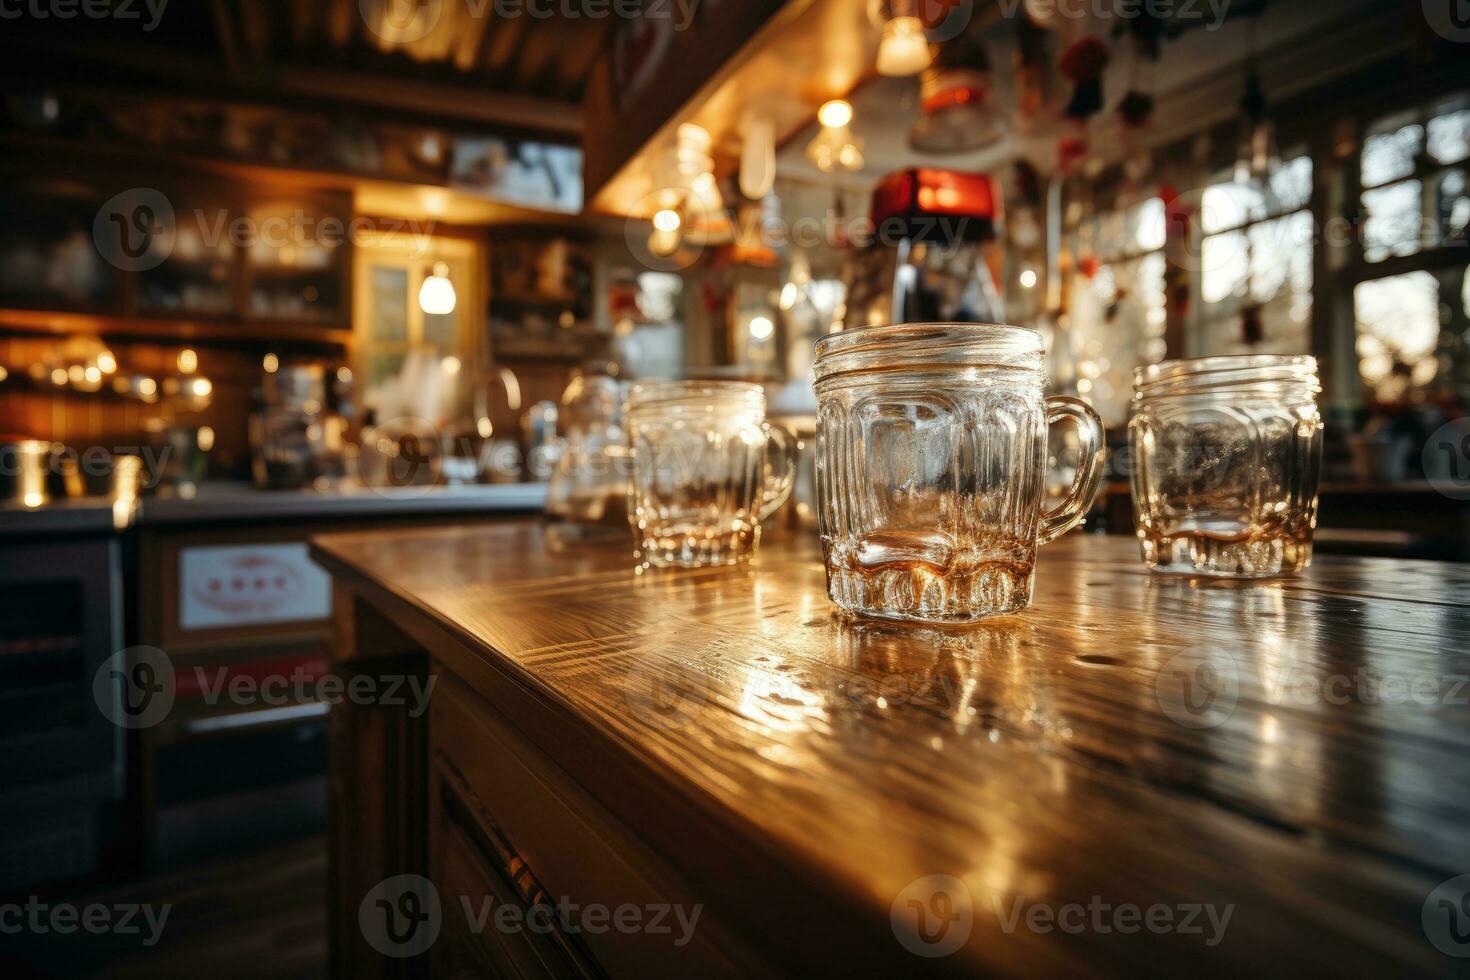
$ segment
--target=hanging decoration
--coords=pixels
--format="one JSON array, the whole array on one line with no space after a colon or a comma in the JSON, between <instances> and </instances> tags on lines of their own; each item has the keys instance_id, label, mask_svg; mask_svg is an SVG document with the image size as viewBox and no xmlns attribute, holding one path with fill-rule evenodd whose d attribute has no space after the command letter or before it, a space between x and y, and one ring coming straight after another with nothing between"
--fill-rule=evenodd
<instances>
[{"instance_id":1,"label":"hanging decoration","mask_svg":"<svg viewBox=\"0 0 1470 980\"><path fill-rule=\"evenodd\" d=\"M891 77L905 77L918 74L928 68L933 60L924 22L919 15L919 0L891 0L880 13L882 21L882 37L878 51L876 68L879 74Z\"/></svg>"},{"instance_id":2,"label":"hanging decoration","mask_svg":"<svg viewBox=\"0 0 1470 980\"><path fill-rule=\"evenodd\" d=\"M808 146L806 152L809 159L822 171L829 173L839 170L856 171L862 168L864 161L860 143L853 134L851 128L854 112L849 102L838 99L825 102L818 111L818 121L822 129Z\"/></svg>"},{"instance_id":3,"label":"hanging decoration","mask_svg":"<svg viewBox=\"0 0 1470 980\"><path fill-rule=\"evenodd\" d=\"M1104 101L1102 75L1110 60L1110 52L1105 42L1094 36L1087 36L1072 44L1062 55L1058 66L1062 73L1074 86L1073 95L1064 112L1068 118L1085 120L1101 111Z\"/></svg>"},{"instance_id":4,"label":"hanging decoration","mask_svg":"<svg viewBox=\"0 0 1470 980\"><path fill-rule=\"evenodd\" d=\"M649 252L664 258L677 252L687 238L706 242L728 236L730 223L714 171L710 133L698 124L684 123L677 128L674 147L660 162L654 177L656 183L661 189L650 196L652 229L647 244Z\"/></svg>"},{"instance_id":5,"label":"hanging decoration","mask_svg":"<svg viewBox=\"0 0 1470 980\"><path fill-rule=\"evenodd\" d=\"M943 47L935 64L921 78L922 117L909 132L909 147L920 153L947 154L981 150L1000 141L1009 132L1006 118L993 104L990 62L984 47L978 39L967 35L957 38Z\"/></svg>"},{"instance_id":6,"label":"hanging decoration","mask_svg":"<svg viewBox=\"0 0 1470 980\"><path fill-rule=\"evenodd\" d=\"M1235 182L1241 184L1257 184L1268 188L1270 179L1280 167L1280 161L1274 124L1268 117L1269 106L1258 71L1253 65L1246 79L1246 91L1241 104L1242 132L1235 170Z\"/></svg>"},{"instance_id":7,"label":"hanging decoration","mask_svg":"<svg viewBox=\"0 0 1470 980\"><path fill-rule=\"evenodd\" d=\"M1058 0L1025 0L1024 5L1028 20L1038 28L1050 31L1060 31L1065 25L1065 19Z\"/></svg>"},{"instance_id":8,"label":"hanging decoration","mask_svg":"<svg viewBox=\"0 0 1470 980\"><path fill-rule=\"evenodd\" d=\"M774 124L768 115L752 112L745 119L738 183L741 193L754 201L763 198L771 191L776 175L776 153Z\"/></svg>"},{"instance_id":9,"label":"hanging decoration","mask_svg":"<svg viewBox=\"0 0 1470 980\"><path fill-rule=\"evenodd\" d=\"M1014 59L1016 96L1016 116L1019 129L1023 129L1040 120L1046 105L1047 45L1047 33L1035 25L1030 18L1016 18L1016 42Z\"/></svg>"}]
</instances>

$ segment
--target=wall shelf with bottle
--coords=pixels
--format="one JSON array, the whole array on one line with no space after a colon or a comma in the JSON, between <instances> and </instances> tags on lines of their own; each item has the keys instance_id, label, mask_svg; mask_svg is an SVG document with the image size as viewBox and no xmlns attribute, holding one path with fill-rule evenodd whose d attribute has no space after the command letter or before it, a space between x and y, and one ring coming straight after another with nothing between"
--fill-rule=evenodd
<instances>
[{"instance_id":1,"label":"wall shelf with bottle","mask_svg":"<svg viewBox=\"0 0 1470 980\"><path fill-rule=\"evenodd\" d=\"M258 339L344 344L350 340L353 199L350 193L287 188L220 178L93 170L83 177L67 165L6 177L0 192L0 210L10 218L0 229L0 331L76 332L199 340Z\"/></svg>"}]
</instances>

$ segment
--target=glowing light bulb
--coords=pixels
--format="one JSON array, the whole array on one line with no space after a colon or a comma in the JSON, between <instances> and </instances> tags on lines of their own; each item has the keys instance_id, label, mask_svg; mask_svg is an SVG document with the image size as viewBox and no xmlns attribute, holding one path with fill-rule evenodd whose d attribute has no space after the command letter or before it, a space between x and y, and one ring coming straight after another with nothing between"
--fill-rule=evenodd
<instances>
[{"instance_id":1,"label":"glowing light bulb","mask_svg":"<svg viewBox=\"0 0 1470 980\"><path fill-rule=\"evenodd\" d=\"M892 18L885 26L877 57L877 71L884 76L901 77L918 74L930 66L932 59L929 43L925 35L923 22L916 16L900 16Z\"/></svg>"},{"instance_id":2,"label":"glowing light bulb","mask_svg":"<svg viewBox=\"0 0 1470 980\"><path fill-rule=\"evenodd\" d=\"M770 318L763 316L757 316L750 321L749 330L752 337L759 342L767 340L774 334L774 324Z\"/></svg>"},{"instance_id":3,"label":"glowing light bulb","mask_svg":"<svg viewBox=\"0 0 1470 980\"><path fill-rule=\"evenodd\" d=\"M425 278L419 293L419 304L424 313L432 315L447 315L454 312L457 302L456 290L448 277L448 265L442 262L435 264L431 275Z\"/></svg>"},{"instance_id":4,"label":"glowing light bulb","mask_svg":"<svg viewBox=\"0 0 1470 980\"><path fill-rule=\"evenodd\" d=\"M823 104L818 111L818 120L821 125L828 128L840 128L850 124L853 117L853 108L847 101L838 99L829 101Z\"/></svg>"},{"instance_id":5,"label":"glowing light bulb","mask_svg":"<svg viewBox=\"0 0 1470 980\"><path fill-rule=\"evenodd\" d=\"M672 209L664 209L654 214L653 225L658 231L667 233L677 231L683 223L680 215Z\"/></svg>"}]
</instances>

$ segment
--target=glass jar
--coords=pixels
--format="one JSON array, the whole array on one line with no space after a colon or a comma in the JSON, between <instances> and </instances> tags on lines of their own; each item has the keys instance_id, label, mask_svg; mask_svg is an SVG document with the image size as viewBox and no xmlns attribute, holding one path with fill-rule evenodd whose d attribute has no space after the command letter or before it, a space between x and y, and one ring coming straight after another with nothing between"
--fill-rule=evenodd
<instances>
[{"instance_id":1,"label":"glass jar","mask_svg":"<svg viewBox=\"0 0 1470 980\"><path fill-rule=\"evenodd\" d=\"M640 565L692 567L732 564L750 559L758 547L762 522L784 503L791 491L794 469L794 448L788 435L765 422L766 398L759 384L693 381L633 385L624 412L633 459L628 511Z\"/></svg>"},{"instance_id":2,"label":"glass jar","mask_svg":"<svg viewBox=\"0 0 1470 980\"><path fill-rule=\"evenodd\" d=\"M1031 603L1036 548L1079 525L1097 492L1103 464L1103 425L1094 411L1076 398L1044 398L1043 342L1037 332L1019 327L966 324L916 324L850 330L819 341L816 365L819 520L831 600L846 611L879 618L940 623L963 623L1024 609ZM1081 464L1069 493L1056 511L1043 510L1049 424L1065 420L1076 424L1082 440Z\"/></svg>"},{"instance_id":3,"label":"glass jar","mask_svg":"<svg viewBox=\"0 0 1470 980\"><path fill-rule=\"evenodd\" d=\"M1298 572L1310 565L1316 520L1323 426L1316 402L1320 390L1316 361L1310 357L1242 356L1173 361L1137 370L1130 426L1135 517L1146 563L1155 570L1217 576L1251 578Z\"/></svg>"}]
</instances>

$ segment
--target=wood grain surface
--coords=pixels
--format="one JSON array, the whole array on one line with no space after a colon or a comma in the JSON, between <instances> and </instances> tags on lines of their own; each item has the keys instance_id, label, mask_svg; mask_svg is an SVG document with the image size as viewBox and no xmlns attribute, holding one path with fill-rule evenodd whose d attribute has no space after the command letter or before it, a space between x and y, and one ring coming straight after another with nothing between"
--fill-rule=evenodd
<instances>
[{"instance_id":1,"label":"wood grain surface","mask_svg":"<svg viewBox=\"0 0 1470 980\"><path fill-rule=\"evenodd\" d=\"M960 973L1239 971L1444 975L1462 962L1437 949L1422 920L1434 888L1469 871L1470 566L1327 558L1299 578L1245 584L1150 575L1130 540L1074 535L1043 550L1032 610L959 631L845 620L829 602L815 540L770 540L750 567L636 574L628 540L568 541L534 520L484 527L318 537L313 554L348 588L416 639L685 875L773 945L774 970L877 950L884 961ZM912 934L918 908L927 913L925 937Z\"/></svg>"}]
</instances>

